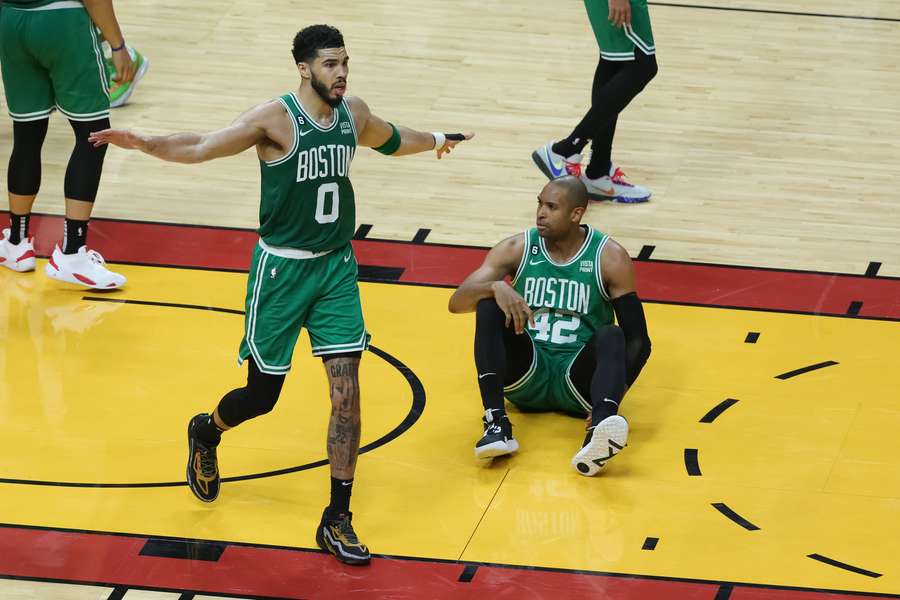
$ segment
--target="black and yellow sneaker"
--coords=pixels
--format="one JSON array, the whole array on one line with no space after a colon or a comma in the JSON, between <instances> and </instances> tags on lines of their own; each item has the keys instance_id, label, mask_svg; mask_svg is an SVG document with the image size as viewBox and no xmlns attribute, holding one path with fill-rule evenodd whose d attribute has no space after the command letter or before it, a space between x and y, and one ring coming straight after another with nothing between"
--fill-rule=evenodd
<instances>
[{"instance_id":1,"label":"black and yellow sneaker","mask_svg":"<svg viewBox=\"0 0 900 600\"><path fill-rule=\"evenodd\" d=\"M321 549L331 553L341 562L353 565L367 565L370 561L370 554L368 548L358 540L351 523L352 513L348 512L337 515L331 515L326 507L316 533L316 540Z\"/></svg>"},{"instance_id":2,"label":"black and yellow sneaker","mask_svg":"<svg viewBox=\"0 0 900 600\"><path fill-rule=\"evenodd\" d=\"M209 418L209 414L201 413L192 418L188 426L188 432L189 454L186 472L187 481L191 490L197 498L205 502L212 502L218 497L220 486L220 479L217 461L216 446L205 443L197 437L195 430L199 423Z\"/></svg>"}]
</instances>

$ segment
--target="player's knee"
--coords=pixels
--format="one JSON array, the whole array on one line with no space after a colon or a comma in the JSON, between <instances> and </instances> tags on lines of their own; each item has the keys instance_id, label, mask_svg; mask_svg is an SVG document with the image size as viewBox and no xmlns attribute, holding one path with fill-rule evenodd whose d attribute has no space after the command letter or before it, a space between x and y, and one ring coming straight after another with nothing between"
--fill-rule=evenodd
<instances>
[{"instance_id":1,"label":"player's knee","mask_svg":"<svg viewBox=\"0 0 900 600\"><path fill-rule=\"evenodd\" d=\"M635 61L640 76L645 85L655 78L658 73L658 64L655 55L640 55L640 59Z\"/></svg>"},{"instance_id":2,"label":"player's knee","mask_svg":"<svg viewBox=\"0 0 900 600\"><path fill-rule=\"evenodd\" d=\"M624 357L625 353L625 339L623 330L618 325L609 325L598 328L592 338L596 356L620 356Z\"/></svg>"},{"instance_id":3,"label":"player's knee","mask_svg":"<svg viewBox=\"0 0 900 600\"><path fill-rule=\"evenodd\" d=\"M479 301L476 307L476 327L505 327L506 318L504 313L500 308L495 299L491 298L486 298Z\"/></svg>"},{"instance_id":4,"label":"player's knee","mask_svg":"<svg viewBox=\"0 0 900 600\"><path fill-rule=\"evenodd\" d=\"M39 191L41 176L41 149L47 132L48 118L31 122L13 122L13 147L9 162L8 177L8 189L11 193L21 195L33 195Z\"/></svg>"}]
</instances>

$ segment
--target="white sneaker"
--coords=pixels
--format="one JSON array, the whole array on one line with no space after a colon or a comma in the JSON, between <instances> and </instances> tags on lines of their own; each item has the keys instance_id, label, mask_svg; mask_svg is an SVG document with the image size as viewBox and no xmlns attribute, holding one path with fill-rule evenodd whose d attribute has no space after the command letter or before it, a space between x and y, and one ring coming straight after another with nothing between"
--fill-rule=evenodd
<instances>
[{"instance_id":1,"label":"white sneaker","mask_svg":"<svg viewBox=\"0 0 900 600\"><path fill-rule=\"evenodd\" d=\"M626 420L618 415L612 415L599 423L589 432L584 445L571 461L572 466L583 476L594 476L602 470L610 459L620 452L626 445L628 433L628 425Z\"/></svg>"},{"instance_id":2,"label":"white sneaker","mask_svg":"<svg viewBox=\"0 0 900 600\"><path fill-rule=\"evenodd\" d=\"M8 228L2 230L2 236L0 236L0 265L8 268L14 271L21 272L31 271L35 269L36 263L33 242L33 236L26 239L22 239L19 244L13 244L9 241L10 229Z\"/></svg>"},{"instance_id":3,"label":"white sneaker","mask_svg":"<svg viewBox=\"0 0 900 600\"><path fill-rule=\"evenodd\" d=\"M112 272L105 267L105 261L99 253L84 246L80 248L76 254L63 254L58 244L44 269L49 277L65 282L77 284L96 289L113 289L122 287L126 282L126 278L120 274Z\"/></svg>"},{"instance_id":4,"label":"white sneaker","mask_svg":"<svg viewBox=\"0 0 900 600\"><path fill-rule=\"evenodd\" d=\"M653 194L646 188L632 184L625 179L625 175L620 168L613 164L610 169L609 175L596 179L591 179L582 173L581 178L587 189L588 197L594 200L614 200L621 203L638 203L647 202Z\"/></svg>"},{"instance_id":5,"label":"white sneaker","mask_svg":"<svg viewBox=\"0 0 900 600\"><path fill-rule=\"evenodd\" d=\"M550 141L536 150L532 154L532 159L541 172L551 180L565 175L570 174L578 176L581 172L581 164L582 156L577 154L567 157L554 153L552 147L555 141Z\"/></svg>"}]
</instances>

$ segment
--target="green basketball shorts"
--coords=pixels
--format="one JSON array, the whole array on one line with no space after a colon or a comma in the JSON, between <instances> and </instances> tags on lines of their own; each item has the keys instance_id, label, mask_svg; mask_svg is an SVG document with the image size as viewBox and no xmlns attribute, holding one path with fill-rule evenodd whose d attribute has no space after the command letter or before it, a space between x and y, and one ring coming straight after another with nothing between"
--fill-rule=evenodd
<instances>
[{"instance_id":1,"label":"green basketball shorts","mask_svg":"<svg viewBox=\"0 0 900 600\"><path fill-rule=\"evenodd\" d=\"M570 377L570 369L580 351L550 352L534 345L533 361L529 369L519 380L504 388L504 397L525 412L561 411L572 414L587 415L591 408L589 400L584 398L577 390Z\"/></svg>"},{"instance_id":2,"label":"green basketball shorts","mask_svg":"<svg viewBox=\"0 0 900 600\"><path fill-rule=\"evenodd\" d=\"M626 61L633 60L635 48L647 55L655 55L655 48L651 25L649 12L646 0L630 0L631 10L631 24L623 27L616 26L609 22L609 8L607 0L584 0L590 22L600 49L602 59L612 61Z\"/></svg>"},{"instance_id":3,"label":"green basketball shorts","mask_svg":"<svg viewBox=\"0 0 900 600\"><path fill-rule=\"evenodd\" d=\"M32 121L48 118L55 107L70 120L91 121L109 116L108 81L102 52L95 28L81 3L64 0L34 9L22 9L6 6L0 12L0 65L9 113L14 121Z\"/></svg>"},{"instance_id":4,"label":"green basketball shorts","mask_svg":"<svg viewBox=\"0 0 900 600\"><path fill-rule=\"evenodd\" d=\"M367 350L370 337L365 328L357 282L358 268L351 245L325 253L313 253L297 250L271 248L261 241L254 250L249 274L245 305L245 333L239 349L239 365L251 355L263 373L284 374L290 370L293 351L301 329L305 327L309 333L313 355L318 356Z\"/></svg>"}]
</instances>

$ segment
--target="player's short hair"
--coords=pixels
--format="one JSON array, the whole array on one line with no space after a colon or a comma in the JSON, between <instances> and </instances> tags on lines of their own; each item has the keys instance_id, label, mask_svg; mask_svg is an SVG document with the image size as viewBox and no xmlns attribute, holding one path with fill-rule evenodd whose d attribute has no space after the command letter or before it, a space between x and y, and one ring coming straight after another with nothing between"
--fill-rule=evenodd
<instances>
[{"instance_id":1,"label":"player's short hair","mask_svg":"<svg viewBox=\"0 0 900 600\"><path fill-rule=\"evenodd\" d=\"M315 59L319 50L327 48L339 48L345 46L342 34L337 28L323 24L318 24L305 27L296 34L293 41L292 52L295 63L310 62Z\"/></svg>"},{"instance_id":2,"label":"player's short hair","mask_svg":"<svg viewBox=\"0 0 900 600\"><path fill-rule=\"evenodd\" d=\"M578 177L571 175L564 175L551 180L552 184L561 188L564 192L564 196L569 205L570 209L579 208L586 208L588 204L587 190L583 182Z\"/></svg>"}]
</instances>

